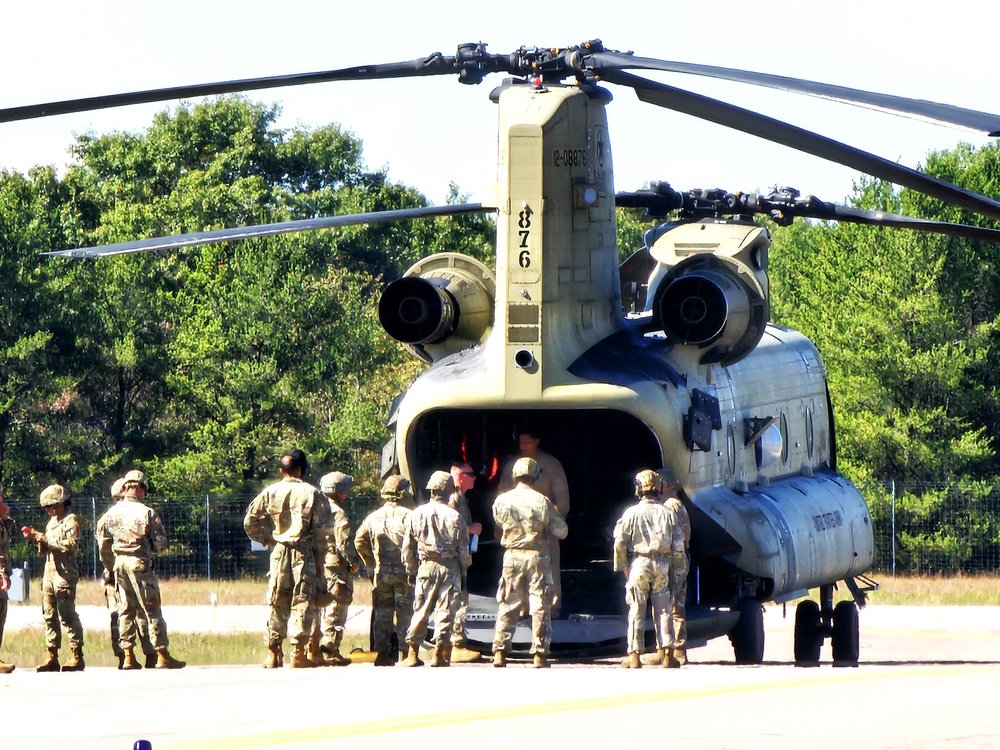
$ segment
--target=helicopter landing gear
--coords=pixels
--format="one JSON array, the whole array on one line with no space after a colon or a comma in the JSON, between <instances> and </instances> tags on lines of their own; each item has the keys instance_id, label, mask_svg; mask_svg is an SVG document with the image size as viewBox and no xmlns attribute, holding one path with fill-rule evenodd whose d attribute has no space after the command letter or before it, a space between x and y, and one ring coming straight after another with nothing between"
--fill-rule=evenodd
<instances>
[{"instance_id":1,"label":"helicopter landing gear","mask_svg":"<svg viewBox=\"0 0 1000 750\"><path fill-rule=\"evenodd\" d=\"M858 667L860 646L858 609L854 601L839 601L834 608L832 619L833 623L831 639L833 656L833 666L838 667Z\"/></svg>"},{"instance_id":2,"label":"helicopter landing gear","mask_svg":"<svg viewBox=\"0 0 1000 750\"><path fill-rule=\"evenodd\" d=\"M729 635L734 651L735 660L737 664L759 664L763 663L764 647L764 639L763 608L759 602L747 599L739 602L738 608L740 616Z\"/></svg>"},{"instance_id":3,"label":"helicopter landing gear","mask_svg":"<svg viewBox=\"0 0 1000 750\"><path fill-rule=\"evenodd\" d=\"M811 600L803 600L797 605L795 614L794 635L794 656L796 666L808 667L819 666L820 652L824 637L821 628L821 617L819 604Z\"/></svg>"}]
</instances>

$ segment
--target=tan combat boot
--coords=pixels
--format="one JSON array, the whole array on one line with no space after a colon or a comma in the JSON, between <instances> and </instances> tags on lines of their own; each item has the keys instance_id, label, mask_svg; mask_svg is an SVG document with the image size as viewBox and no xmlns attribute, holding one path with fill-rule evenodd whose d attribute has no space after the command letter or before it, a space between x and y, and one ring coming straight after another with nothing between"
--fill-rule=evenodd
<instances>
[{"instance_id":1,"label":"tan combat boot","mask_svg":"<svg viewBox=\"0 0 1000 750\"><path fill-rule=\"evenodd\" d=\"M132 647L125 647L123 650L122 666L119 668L126 671L137 670L141 670L142 666L136 661Z\"/></svg>"},{"instance_id":2,"label":"tan combat boot","mask_svg":"<svg viewBox=\"0 0 1000 750\"><path fill-rule=\"evenodd\" d=\"M432 667L450 667L450 661L448 655L449 645L444 643L438 642L435 647L434 655L430 665Z\"/></svg>"},{"instance_id":3,"label":"tan combat boot","mask_svg":"<svg viewBox=\"0 0 1000 750\"><path fill-rule=\"evenodd\" d=\"M58 661L58 649L53 647L49 647L47 660L45 661L36 668L36 672L60 672L60 665Z\"/></svg>"},{"instance_id":4,"label":"tan combat boot","mask_svg":"<svg viewBox=\"0 0 1000 750\"><path fill-rule=\"evenodd\" d=\"M540 653L535 653L533 660L533 668L550 668L550 664L546 656Z\"/></svg>"},{"instance_id":5,"label":"tan combat boot","mask_svg":"<svg viewBox=\"0 0 1000 750\"><path fill-rule=\"evenodd\" d=\"M482 653L466 647L465 641L461 641L452 643L452 651L450 661L456 663L468 663L479 662L483 660Z\"/></svg>"},{"instance_id":6,"label":"tan combat boot","mask_svg":"<svg viewBox=\"0 0 1000 750\"><path fill-rule=\"evenodd\" d=\"M506 667L507 663L506 653L503 650L494 652L492 665L496 668L502 668Z\"/></svg>"},{"instance_id":7,"label":"tan combat boot","mask_svg":"<svg viewBox=\"0 0 1000 750\"><path fill-rule=\"evenodd\" d=\"M664 662L666 658L666 649L661 647L656 649L654 653L644 662L646 665L661 666Z\"/></svg>"},{"instance_id":8,"label":"tan combat boot","mask_svg":"<svg viewBox=\"0 0 1000 750\"><path fill-rule=\"evenodd\" d=\"M634 652L629 652L619 665L624 668L637 669L643 667L638 653L633 651Z\"/></svg>"},{"instance_id":9,"label":"tan combat boot","mask_svg":"<svg viewBox=\"0 0 1000 750\"><path fill-rule=\"evenodd\" d=\"M673 669L680 668L681 665L679 661L675 656L675 649L672 648L667 650L667 657L663 663L663 667Z\"/></svg>"},{"instance_id":10,"label":"tan combat boot","mask_svg":"<svg viewBox=\"0 0 1000 750\"><path fill-rule=\"evenodd\" d=\"M283 656L280 643L268 646L268 654L266 660L261 666L266 669L282 668Z\"/></svg>"},{"instance_id":11,"label":"tan combat boot","mask_svg":"<svg viewBox=\"0 0 1000 750\"><path fill-rule=\"evenodd\" d=\"M293 652L290 667L294 669L301 668L311 668L316 666L306 655L306 647L302 644L293 644Z\"/></svg>"},{"instance_id":12,"label":"tan combat boot","mask_svg":"<svg viewBox=\"0 0 1000 750\"><path fill-rule=\"evenodd\" d=\"M84 671L85 665L82 648L82 645L71 645L71 649L70 658L62 665L62 672Z\"/></svg>"},{"instance_id":13,"label":"tan combat boot","mask_svg":"<svg viewBox=\"0 0 1000 750\"><path fill-rule=\"evenodd\" d=\"M403 662L403 667L419 667L424 665L424 663L419 657L419 644L409 644L409 652L406 658Z\"/></svg>"},{"instance_id":14,"label":"tan combat boot","mask_svg":"<svg viewBox=\"0 0 1000 750\"><path fill-rule=\"evenodd\" d=\"M332 666L346 666L351 664L352 660L348 657L344 656L340 651L340 645L342 638L342 633L338 633L332 645L323 645L319 648L325 658L325 664Z\"/></svg>"},{"instance_id":15,"label":"tan combat boot","mask_svg":"<svg viewBox=\"0 0 1000 750\"><path fill-rule=\"evenodd\" d=\"M0 660L0 674L8 674L15 670L15 665L10 663L5 662L2 660Z\"/></svg>"},{"instance_id":16,"label":"tan combat boot","mask_svg":"<svg viewBox=\"0 0 1000 750\"><path fill-rule=\"evenodd\" d=\"M319 636L315 636L309 640L306 653L309 660L316 667L323 667L328 666L328 663L324 657L319 644Z\"/></svg>"},{"instance_id":17,"label":"tan combat boot","mask_svg":"<svg viewBox=\"0 0 1000 750\"><path fill-rule=\"evenodd\" d=\"M156 669L180 669L186 667L186 662L173 658L169 653L168 649L165 647L157 650L157 656Z\"/></svg>"},{"instance_id":18,"label":"tan combat boot","mask_svg":"<svg viewBox=\"0 0 1000 750\"><path fill-rule=\"evenodd\" d=\"M679 664L681 666L687 665L688 662L686 654L686 648L674 648L674 656L676 660Z\"/></svg>"}]
</instances>

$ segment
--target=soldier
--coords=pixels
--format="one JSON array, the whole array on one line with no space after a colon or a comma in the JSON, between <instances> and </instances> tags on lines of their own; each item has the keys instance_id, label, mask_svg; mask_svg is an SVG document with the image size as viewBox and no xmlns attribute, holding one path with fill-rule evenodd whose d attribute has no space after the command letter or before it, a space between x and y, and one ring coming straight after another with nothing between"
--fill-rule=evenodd
<instances>
[{"instance_id":1,"label":"soldier","mask_svg":"<svg viewBox=\"0 0 1000 750\"><path fill-rule=\"evenodd\" d=\"M308 470L307 456L300 450L294 449L282 456L279 463L280 480L268 486L252 500L245 514L244 527L249 538L271 548L267 601L270 609L265 642L269 652L263 668L279 668L283 666L282 642L288 636L293 648L291 668L303 668L316 666L305 654L313 629L316 610L315 601L326 555L329 518L326 514L329 504L319 490L301 479Z\"/></svg>"},{"instance_id":2,"label":"soldier","mask_svg":"<svg viewBox=\"0 0 1000 750\"><path fill-rule=\"evenodd\" d=\"M459 461L452 464L450 472L456 489L449 500L449 506L458 511L466 523L470 539L470 553L474 551L471 545L472 540L482 534L482 523L472 521L468 500L466 493L475 487L476 473L468 462ZM455 615L452 642L452 657L454 661L473 662L482 659L478 652L466 648L467 634L465 628L469 599L467 575L462 577L462 583L458 608Z\"/></svg>"},{"instance_id":3,"label":"soldier","mask_svg":"<svg viewBox=\"0 0 1000 750\"><path fill-rule=\"evenodd\" d=\"M514 464L511 472L517 484L513 489L498 496L493 504L493 516L502 532L501 545L505 548L502 572L497 593L498 609L493 643L494 667L505 667L510 644L521 612L527 604L532 617L532 644L530 649L536 668L547 668L549 664L546 657L551 640L552 581L549 555L550 539L564 539L569 531L566 522L549 499L532 488L539 475L539 464L532 458L520 458Z\"/></svg>"},{"instance_id":4,"label":"soldier","mask_svg":"<svg viewBox=\"0 0 1000 750\"><path fill-rule=\"evenodd\" d=\"M148 482L144 472L132 469L123 476L122 498L98 520L96 535L101 560L105 568L105 580L115 578L120 630L120 644L124 653L122 670L135 670L143 668L135 659L133 651L136 634L137 612L141 609L149 624L150 635L157 653L156 669L182 669L186 663L172 657L168 649L169 641L166 624L161 614L161 599L157 576L153 569L152 555L161 553L166 549L167 537L158 514L142 502L148 490Z\"/></svg>"},{"instance_id":5,"label":"soldier","mask_svg":"<svg viewBox=\"0 0 1000 750\"><path fill-rule=\"evenodd\" d=\"M75 559L80 533L80 524L75 514L68 512L70 491L62 486L54 483L40 493L40 504L49 517L44 534L27 525L21 528L22 536L36 544L39 554L47 555L41 588L45 637L48 653L47 660L36 668L37 672L60 672L58 656L62 635L60 625L66 630L70 648L70 657L62 667L63 672L83 671L85 667L83 651L83 628L75 606L76 592L79 575Z\"/></svg>"},{"instance_id":6,"label":"soldier","mask_svg":"<svg viewBox=\"0 0 1000 750\"><path fill-rule=\"evenodd\" d=\"M2 646L3 637L8 608L8 593L10 586L10 577L12 573L9 542L14 525L14 521L9 516L10 507L6 504L4 493L0 488L0 646ZM0 658L0 674L8 674L15 670L15 665L4 661Z\"/></svg>"},{"instance_id":7,"label":"soldier","mask_svg":"<svg viewBox=\"0 0 1000 750\"><path fill-rule=\"evenodd\" d=\"M539 430L533 426L520 429L518 437L520 456L533 459L537 463L539 475L533 485L533 489L548 498L554 505L563 519L569 518L570 502L568 482L562 465L558 459L539 448L540 442ZM550 535L549 559L550 560L553 595L552 612L554 617L559 617L562 601L561 573L560 562L561 555L559 539ZM501 473L498 492L505 492L515 487L516 479L511 475L515 459L510 458Z\"/></svg>"},{"instance_id":8,"label":"soldier","mask_svg":"<svg viewBox=\"0 0 1000 750\"><path fill-rule=\"evenodd\" d=\"M462 588L462 581L471 562L467 524L458 511L447 504L456 487L449 472L434 471L425 488L432 493L429 501L412 512L405 527L402 551L409 584L415 585L413 616L405 638L410 650L404 666L412 667L424 665L419 658L419 647L424 640L431 611L435 610L435 649L431 667L450 667L452 630Z\"/></svg>"},{"instance_id":9,"label":"soldier","mask_svg":"<svg viewBox=\"0 0 1000 750\"><path fill-rule=\"evenodd\" d=\"M677 495L680 485L673 471L668 468L660 471L663 482L664 506L673 511L682 530L684 545L684 554L677 556L673 562L671 586L672 612L669 643L674 647L668 655L670 661L669 666L681 666L687 664L686 647L687 634L686 613L687 580L690 564L690 550L691 526L689 513Z\"/></svg>"},{"instance_id":10,"label":"soldier","mask_svg":"<svg viewBox=\"0 0 1000 750\"><path fill-rule=\"evenodd\" d=\"M646 469L636 474L635 485L639 502L627 508L614 528L614 570L626 572L625 597L628 606L627 655L620 666L637 669L642 666L640 657L644 650L646 611L647 601L652 602L657 654L651 663L665 664L666 653L672 607L670 599L671 569L672 556L683 553L682 532L673 513L660 502L662 484L658 473Z\"/></svg>"},{"instance_id":11,"label":"soldier","mask_svg":"<svg viewBox=\"0 0 1000 750\"><path fill-rule=\"evenodd\" d=\"M106 605L110 613L110 634L113 654L118 658L118 669L122 670L124 663L124 652L121 647L117 596L115 583L112 575L111 577L101 579L103 585ZM155 668L158 658L155 648L149 636L149 624L142 609L138 608L135 613L135 620L137 637L144 656L144 666L148 669ZM113 502L117 502L121 497L123 490L124 478L117 478L110 489Z\"/></svg>"},{"instance_id":12,"label":"soldier","mask_svg":"<svg viewBox=\"0 0 1000 750\"><path fill-rule=\"evenodd\" d=\"M351 665L351 659L343 655L340 650L350 605L353 600L353 576L358 570L358 558L354 546L350 520L343 506L353 483L353 477L341 472L332 472L323 476L320 481L320 489L329 502L331 516L324 567L327 590L333 601L327 606L323 619L317 616L312 639L317 642L312 651L318 650L324 663L336 666Z\"/></svg>"},{"instance_id":13,"label":"soldier","mask_svg":"<svg viewBox=\"0 0 1000 750\"><path fill-rule=\"evenodd\" d=\"M360 525L354 540L357 553L374 576L372 592L372 617L373 647L376 652L375 666L395 666L391 652L392 636L395 632L399 644L404 644L404 629L412 616L413 588L408 582L401 551L405 529L411 511L404 505L410 502L410 482L400 475L391 475L384 482L380 492L383 502L382 506L369 514Z\"/></svg>"}]
</instances>

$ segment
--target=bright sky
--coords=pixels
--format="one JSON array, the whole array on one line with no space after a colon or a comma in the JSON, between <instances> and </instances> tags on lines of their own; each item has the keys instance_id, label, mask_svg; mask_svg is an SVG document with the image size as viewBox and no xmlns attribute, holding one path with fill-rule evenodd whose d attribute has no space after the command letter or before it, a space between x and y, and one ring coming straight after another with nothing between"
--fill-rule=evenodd
<instances>
[{"instance_id":1,"label":"bright sky","mask_svg":"<svg viewBox=\"0 0 1000 750\"><path fill-rule=\"evenodd\" d=\"M885 0L843 0L837 3L651 2L484 3L396 0L287 0L276 2L211 0L156 2L132 0L36 0L6 6L0 46L0 107L175 85L321 70L415 59L436 51L452 56L459 42L483 41L491 52L509 52L520 46L565 46L600 37L607 47L650 57L762 71L947 103L1000 114L1000 87L995 84L998 9L988 0L926 5ZM388 166L391 179L420 188L433 202L442 202L450 180L477 199L495 179L496 109L487 95L502 79L496 74L478 86L463 86L450 77L359 83L334 83L251 93L252 99L283 104L282 126L338 122L363 139L368 167ZM750 191L786 184L835 202L850 194L857 172L784 147L638 102L630 90L610 86L616 100L608 108L618 190L634 189L651 180L666 180L679 189L710 187ZM915 168L931 149L953 148L960 140L985 145L987 137L834 103L736 84L673 74L661 79L792 123ZM165 103L0 125L0 168L23 170L40 163L65 164L74 133L144 129Z\"/></svg>"}]
</instances>

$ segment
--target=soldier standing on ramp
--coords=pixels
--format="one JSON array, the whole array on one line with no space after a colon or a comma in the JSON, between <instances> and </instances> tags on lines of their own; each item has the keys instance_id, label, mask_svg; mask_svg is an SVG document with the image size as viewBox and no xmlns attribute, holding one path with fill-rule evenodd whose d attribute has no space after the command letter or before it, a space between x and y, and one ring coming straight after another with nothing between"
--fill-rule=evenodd
<instances>
[{"instance_id":1,"label":"soldier standing on ramp","mask_svg":"<svg viewBox=\"0 0 1000 750\"><path fill-rule=\"evenodd\" d=\"M353 483L353 477L336 471L323 476L320 481L320 490L329 501L331 516L324 567L327 589L333 601L327 605L323 618L317 617L313 635L314 641L321 632L322 638L318 644L318 650L327 665L344 666L351 664L351 659L340 652L350 605L353 600L353 576L358 570L358 557L355 550L349 518L343 506Z\"/></svg>"},{"instance_id":2,"label":"soldier standing on ramp","mask_svg":"<svg viewBox=\"0 0 1000 750\"><path fill-rule=\"evenodd\" d=\"M83 628L75 606L77 585L79 578L75 557L80 535L80 524L75 514L68 512L70 491L58 484L47 487L40 495L40 504L49 516L44 534L29 526L21 527L22 536L36 544L39 553L46 556L42 585L42 606L48 659L35 669L39 672L60 672L58 656L62 636L60 622L65 629L70 646L70 657L62 667L62 671L83 671L85 667L83 652Z\"/></svg>"},{"instance_id":3,"label":"soldier standing on ramp","mask_svg":"<svg viewBox=\"0 0 1000 750\"><path fill-rule=\"evenodd\" d=\"M642 668L640 657L644 650L646 614L647 603L651 600L656 644L656 655L651 663L669 666L666 662L672 606L670 595L672 556L683 552L682 532L674 514L660 502L662 483L658 474L650 469L638 473L635 479L636 495L640 498L639 502L627 508L614 528L614 570L626 572L625 597L628 606L627 655L620 665L627 668Z\"/></svg>"},{"instance_id":4,"label":"soldier standing on ramp","mask_svg":"<svg viewBox=\"0 0 1000 750\"><path fill-rule=\"evenodd\" d=\"M267 601L270 611L265 642L268 650L263 668L279 668L283 666L282 642L288 636L293 650L290 668L306 668L316 666L306 654L316 615L315 601L327 546L326 535L328 530L327 501L317 488L301 479L308 469L307 457L301 450L293 449L281 457L279 464L280 480L268 486L251 501L244 518L244 528L249 538L271 548Z\"/></svg>"},{"instance_id":5,"label":"soldier standing on ramp","mask_svg":"<svg viewBox=\"0 0 1000 750\"><path fill-rule=\"evenodd\" d=\"M552 577L549 554L551 540L564 539L569 531L566 522L549 499L531 487L539 475L539 466L533 458L520 458L514 464L511 472L517 486L497 496L493 506L493 515L502 533L501 544L505 548L502 572L497 593L498 609L493 643L494 667L505 667L514 631L522 610L528 606L532 619L532 642L530 650L536 668L548 668L547 654L551 640Z\"/></svg>"},{"instance_id":6,"label":"soldier standing on ramp","mask_svg":"<svg viewBox=\"0 0 1000 750\"><path fill-rule=\"evenodd\" d=\"M419 659L419 647L424 640L431 611L435 611L435 650L431 667L450 667L452 632L462 590L462 580L471 562L467 524L458 511L447 504L455 488L451 475L444 471L434 471L425 488L431 492L430 501L411 512L404 532L403 555L409 583L415 583L413 616L405 638L410 650L404 667L422 666L423 662Z\"/></svg>"},{"instance_id":7,"label":"soldier standing on ramp","mask_svg":"<svg viewBox=\"0 0 1000 750\"><path fill-rule=\"evenodd\" d=\"M405 629L413 613L413 588L408 582L401 551L405 529L411 510L403 505L410 495L410 482L400 475L390 475L384 482L380 492L383 504L364 519L355 536L356 551L373 575L372 600L372 641L376 653L375 666L395 666L391 645L392 635L396 634L398 644L404 644Z\"/></svg>"},{"instance_id":8,"label":"soldier standing on ramp","mask_svg":"<svg viewBox=\"0 0 1000 750\"><path fill-rule=\"evenodd\" d=\"M119 610L120 643L124 653L122 670L135 670L143 668L135 659L133 651L136 634L136 614L141 608L149 624L150 634L157 653L157 668L178 669L186 665L169 654L167 629L161 613L161 599L157 576L153 570L152 555L166 550L167 537L158 514L143 503L148 487L148 482L144 473L137 470L131 470L124 475L122 499L109 509L98 521L96 536L106 579L113 577L116 582Z\"/></svg>"},{"instance_id":9,"label":"soldier standing on ramp","mask_svg":"<svg viewBox=\"0 0 1000 750\"><path fill-rule=\"evenodd\" d=\"M673 470L663 469L660 473L663 481L664 506L673 511L682 530L684 545L684 554L675 556L672 566L671 577L672 614L670 634L667 645L670 649L668 666L677 667L687 664L686 646L687 636L686 610L687 580L690 564L689 554L691 531L691 526L689 513L677 495L680 485Z\"/></svg>"}]
</instances>

